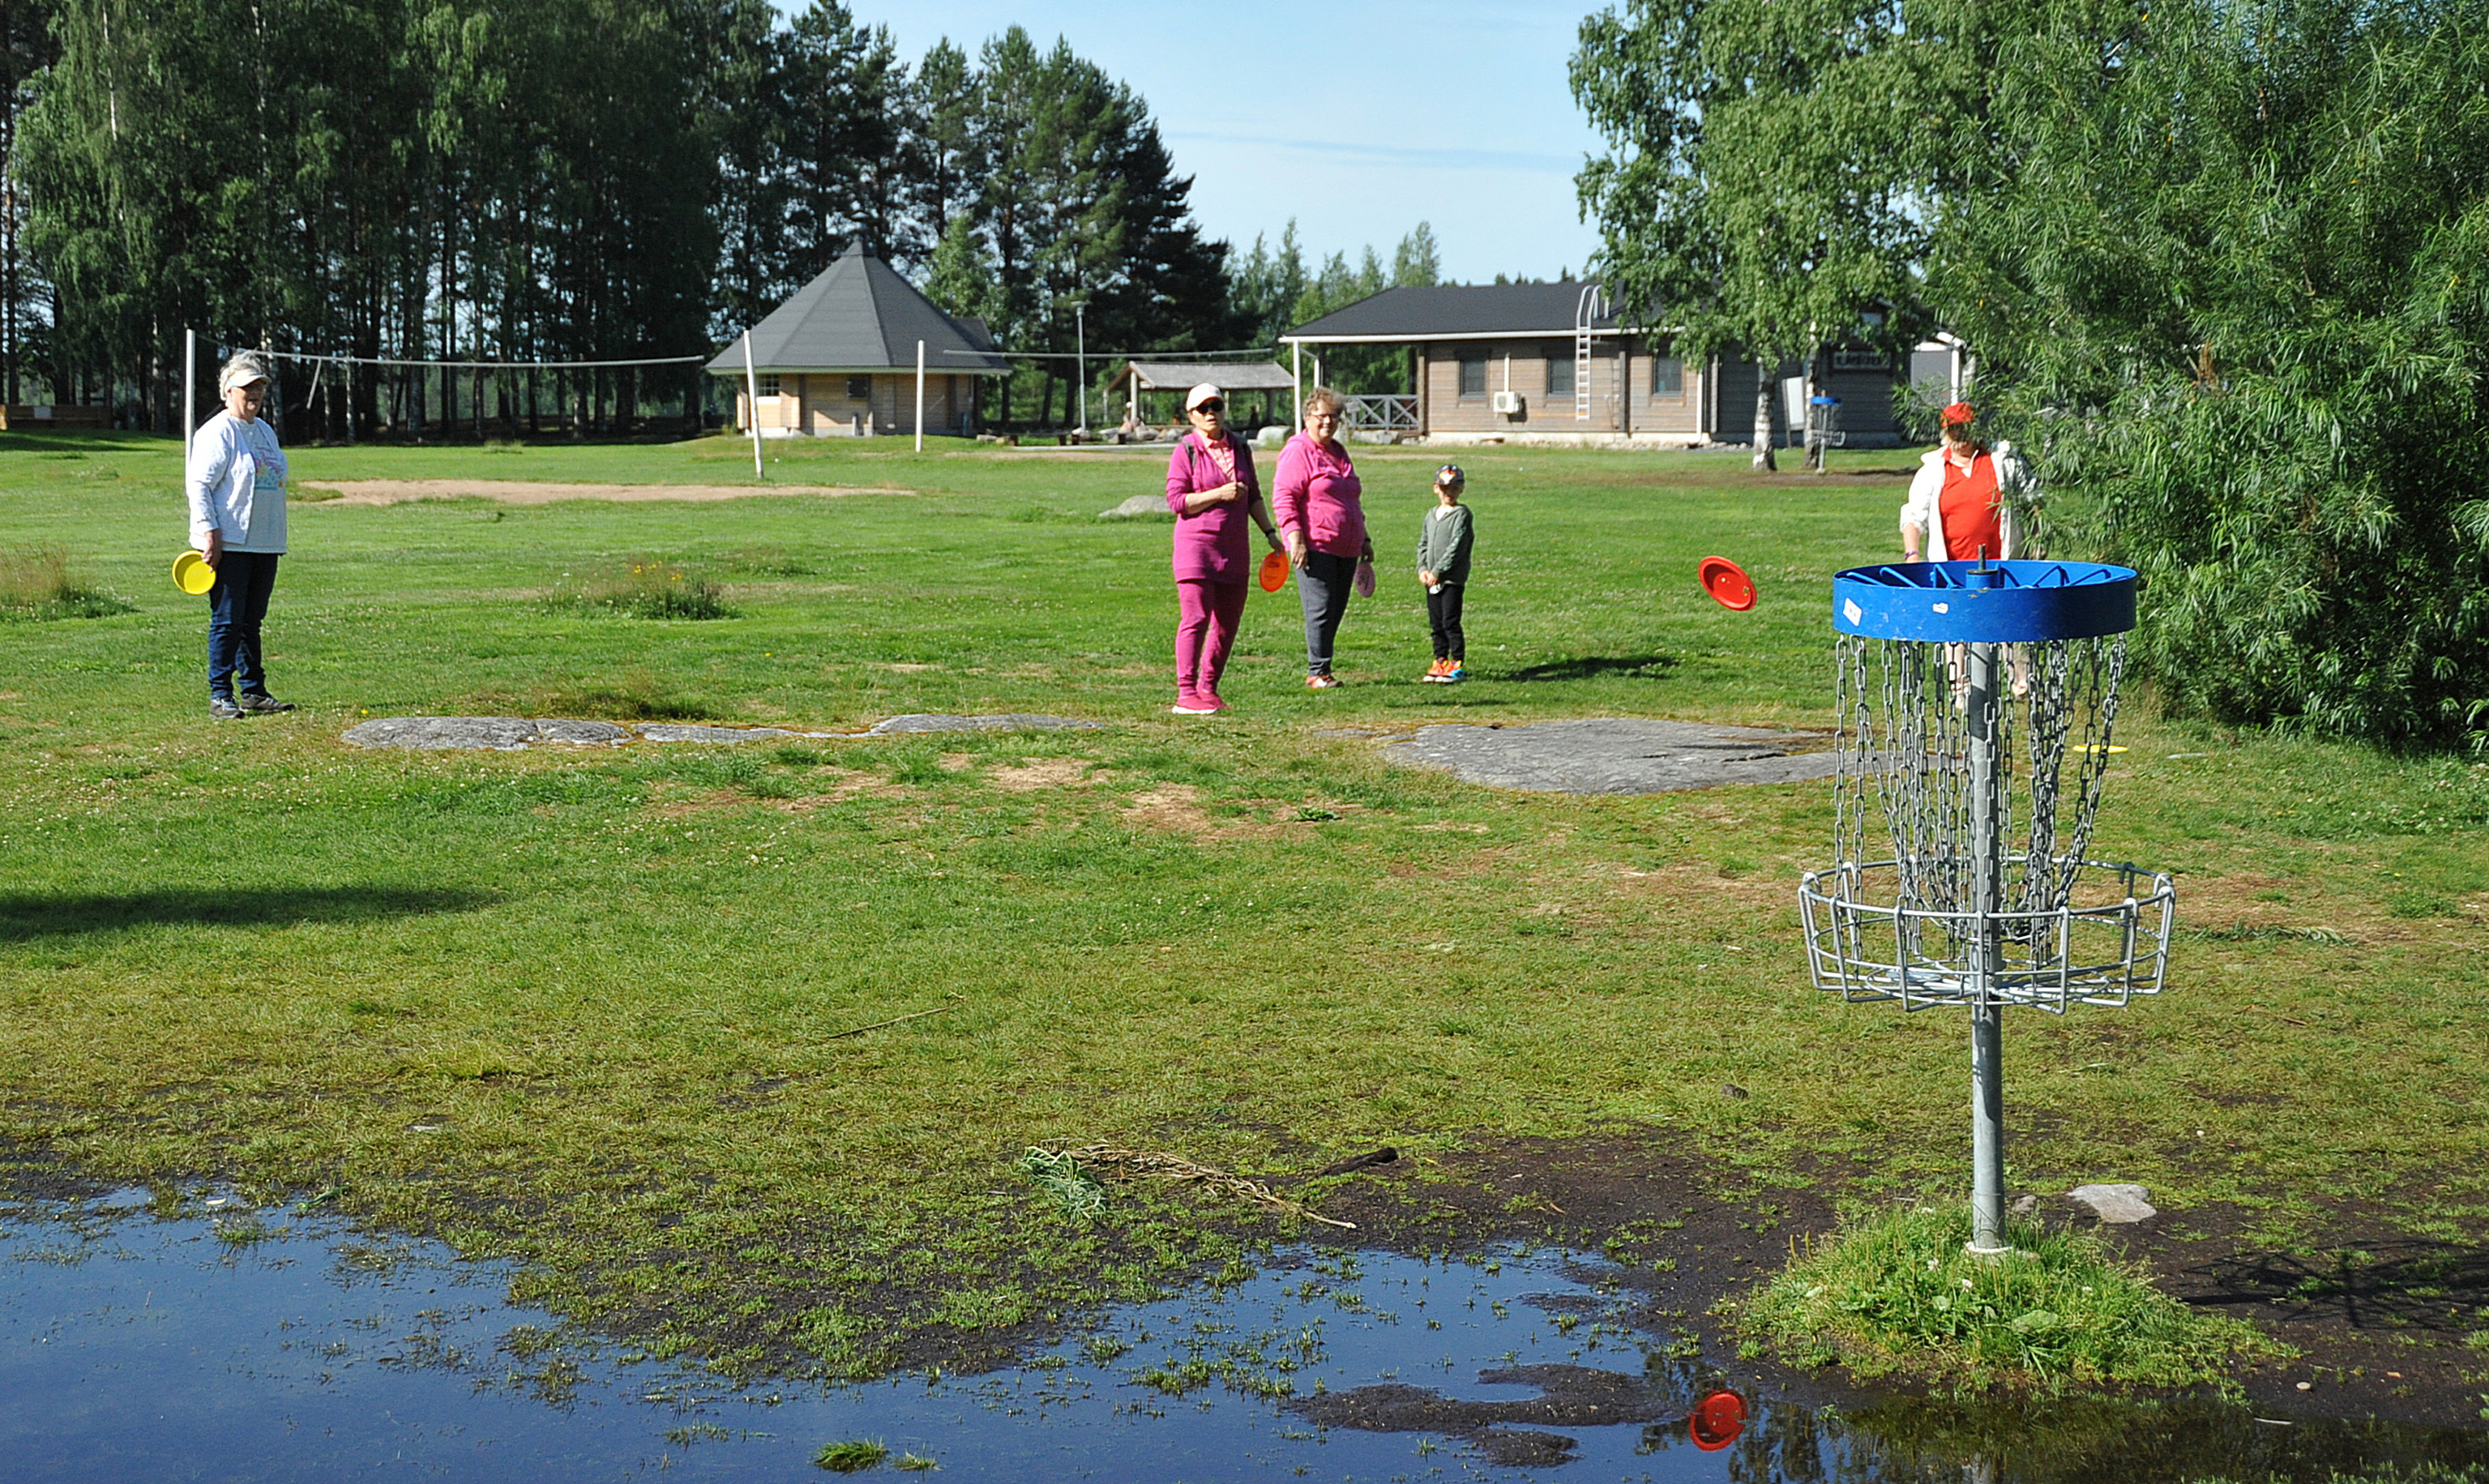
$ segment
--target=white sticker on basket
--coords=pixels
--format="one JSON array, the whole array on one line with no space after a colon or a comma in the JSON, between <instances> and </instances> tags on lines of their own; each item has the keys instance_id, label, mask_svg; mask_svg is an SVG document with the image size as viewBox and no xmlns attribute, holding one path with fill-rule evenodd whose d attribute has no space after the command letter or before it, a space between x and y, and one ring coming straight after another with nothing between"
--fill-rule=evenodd
<instances>
[{"instance_id":1,"label":"white sticker on basket","mask_svg":"<svg viewBox=\"0 0 2489 1484\"><path fill-rule=\"evenodd\" d=\"M1938 602L1932 605L1932 612L1939 614L1949 614L1949 603Z\"/></svg>"},{"instance_id":2,"label":"white sticker on basket","mask_svg":"<svg viewBox=\"0 0 2489 1484\"><path fill-rule=\"evenodd\" d=\"M1854 599L1845 599L1844 605L1844 614L1847 621L1854 625L1862 621L1863 612Z\"/></svg>"}]
</instances>

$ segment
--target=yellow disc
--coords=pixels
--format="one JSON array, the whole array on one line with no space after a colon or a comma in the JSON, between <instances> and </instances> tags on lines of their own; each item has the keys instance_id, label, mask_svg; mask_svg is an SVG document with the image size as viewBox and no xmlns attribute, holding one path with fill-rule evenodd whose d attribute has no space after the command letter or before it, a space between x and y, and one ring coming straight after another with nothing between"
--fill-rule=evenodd
<instances>
[{"instance_id":1,"label":"yellow disc","mask_svg":"<svg viewBox=\"0 0 2489 1484\"><path fill-rule=\"evenodd\" d=\"M2070 751L2080 754L2090 754L2104 753L2112 755L2125 753L2129 749L2123 745L2113 745L2103 748L2090 743L2073 746Z\"/></svg>"},{"instance_id":2,"label":"yellow disc","mask_svg":"<svg viewBox=\"0 0 2489 1484\"><path fill-rule=\"evenodd\" d=\"M194 596L207 595L213 588L216 579L215 570L208 564L202 553L189 550L181 555L173 563L172 574L176 585L184 592Z\"/></svg>"}]
</instances>

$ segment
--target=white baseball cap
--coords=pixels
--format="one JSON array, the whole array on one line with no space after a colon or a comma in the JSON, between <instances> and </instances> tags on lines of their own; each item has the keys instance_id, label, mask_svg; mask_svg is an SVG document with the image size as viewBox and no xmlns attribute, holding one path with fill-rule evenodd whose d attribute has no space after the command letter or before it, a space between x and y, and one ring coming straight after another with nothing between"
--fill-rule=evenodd
<instances>
[{"instance_id":1,"label":"white baseball cap","mask_svg":"<svg viewBox=\"0 0 2489 1484\"><path fill-rule=\"evenodd\" d=\"M1194 385L1186 395L1184 409L1188 414L1206 401L1216 399L1223 401L1223 390L1215 384L1205 383Z\"/></svg>"}]
</instances>

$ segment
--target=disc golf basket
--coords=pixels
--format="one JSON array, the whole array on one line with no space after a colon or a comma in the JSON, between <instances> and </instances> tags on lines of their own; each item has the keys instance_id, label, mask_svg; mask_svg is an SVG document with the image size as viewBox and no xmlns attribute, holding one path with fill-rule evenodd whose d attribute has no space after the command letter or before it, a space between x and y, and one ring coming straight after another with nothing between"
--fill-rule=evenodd
<instances>
[{"instance_id":1,"label":"disc golf basket","mask_svg":"<svg viewBox=\"0 0 2489 1484\"><path fill-rule=\"evenodd\" d=\"M1799 894L1813 984L1848 1001L1898 1001L1906 1012L1952 1006L1970 1010L1973 1028L1973 1253L2003 1252L2001 1013L2010 1005L2062 1013L2074 1004L2119 1006L2162 988L2175 895L2167 874L2088 858L2134 608L2135 573L2103 564L1981 560L1879 565L1842 572L1834 580L1839 730L1835 866L1803 875Z\"/></svg>"}]
</instances>

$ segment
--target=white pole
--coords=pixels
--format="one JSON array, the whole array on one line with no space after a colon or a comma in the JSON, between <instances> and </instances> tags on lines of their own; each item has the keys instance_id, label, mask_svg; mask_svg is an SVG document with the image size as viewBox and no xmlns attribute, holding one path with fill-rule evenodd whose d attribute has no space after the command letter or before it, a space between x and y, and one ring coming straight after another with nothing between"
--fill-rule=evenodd
<instances>
[{"instance_id":1,"label":"white pole","mask_svg":"<svg viewBox=\"0 0 2489 1484\"><path fill-rule=\"evenodd\" d=\"M1294 377L1294 386L1292 392L1292 422L1299 427L1302 424L1302 405L1303 392L1302 345L1302 341L1292 341L1292 369Z\"/></svg>"},{"instance_id":2,"label":"white pole","mask_svg":"<svg viewBox=\"0 0 2489 1484\"><path fill-rule=\"evenodd\" d=\"M185 328L185 364L183 380L184 405L182 418L185 444L184 455L186 462L191 436L194 430L196 407L194 382L196 363L195 329Z\"/></svg>"},{"instance_id":3,"label":"white pole","mask_svg":"<svg viewBox=\"0 0 2489 1484\"><path fill-rule=\"evenodd\" d=\"M923 447L926 382L926 342L920 338L917 342L915 394L915 451L921 452Z\"/></svg>"},{"instance_id":4,"label":"white pole","mask_svg":"<svg viewBox=\"0 0 2489 1484\"><path fill-rule=\"evenodd\" d=\"M1078 386L1078 431L1084 434L1088 431L1086 414L1085 338L1085 303L1075 304L1076 344L1075 370Z\"/></svg>"},{"instance_id":5,"label":"white pole","mask_svg":"<svg viewBox=\"0 0 2489 1484\"><path fill-rule=\"evenodd\" d=\"M747 376L747 417L752 439L757 478L765 478L762 462L757 388L757 375L754 364L750 329L748 328L742 340Z\"/></svg>"}]
</instances>

